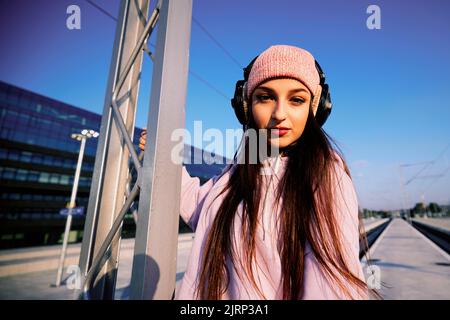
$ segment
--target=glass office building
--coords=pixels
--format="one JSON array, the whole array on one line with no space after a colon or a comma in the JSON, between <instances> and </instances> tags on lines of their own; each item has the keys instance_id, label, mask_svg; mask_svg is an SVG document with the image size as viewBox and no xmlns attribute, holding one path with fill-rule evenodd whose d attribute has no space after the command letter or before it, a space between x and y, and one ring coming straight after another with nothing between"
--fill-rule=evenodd
<instances>
[{"instance_id":1,"label":"glass office building","mask_svg":"<svg viewBox=\"0 0 450 320\"><path fill-rule=\"evenodd\" d=\"M58 243L61 239L66 217L59 214L59 211L69 203L75 170L80 146L80 142L71 138L71 133L80 133L84 128L99 131L102 116L0 81L0 248L5 248ZM87 139L76 202L77 206L87 207L97 144L97 139ZM191 175L199 177L202 183L216 174L220 173L225 165L187 164L186 168ZM72 227L72 241L81 241L84 217L74 217ZM135 227L134 221L130 216L124 223L123 231L133 235ZM186 159L197 153L193 147L185 146ZM134 137L136 148L141 129L135 128ZM181 230L186 230L186 226L180 226Z\"/></svg>"}]
</instances>

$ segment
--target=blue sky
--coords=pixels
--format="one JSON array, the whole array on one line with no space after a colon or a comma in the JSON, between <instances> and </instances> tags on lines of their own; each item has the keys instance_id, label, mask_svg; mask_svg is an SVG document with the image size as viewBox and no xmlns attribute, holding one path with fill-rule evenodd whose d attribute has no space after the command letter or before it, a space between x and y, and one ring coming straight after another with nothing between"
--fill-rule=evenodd
<instances>
[{"instance_id":1,"label":"blue sky","mask_svg":"<svg viewBox=\"0 0 450 320\"><path fill-rule=\"evenodd\" d=\"M273 44L288 44L302 47L310 51L322 65L331 89L334 109L324 128L339 143L350 166L361 207L376 209L394 209L423 200L450 204L450 147L450 102L450 33L450 1L335 1L331 0L305 1L239 1L193 0L193 17L231 54L233 60L194 21L191 29L190 70L212 85L219 93L191 74L188 80L188 93L186 107L186 128L192 132L194 121L202 121L203 129L216 128L224 132L228 128L240 128L229 102L233 94L236 80L242 78L242 68L255 56ZM102 112L115 31L116 22L84 0L2 0L0 12L0 37L2 45L0 56L0 79L27 89L98 113ZM138 126L146 126L151 76L151 64L147 56L144 62L139 111L136 120ZM76 3L81 9L81 30L67 30L66 25L66 7ZM367 6L377 4L381 10L381 30L369 30L366 26ZM91 0L117 18L119 0ZM405 183L415 176L424 166L414 164L433 160L418 176L402 189L400 176ZM229 157L235 150L222 150ZM412 164L399 170L401 164Z\"/></svg>"}]
</instances>

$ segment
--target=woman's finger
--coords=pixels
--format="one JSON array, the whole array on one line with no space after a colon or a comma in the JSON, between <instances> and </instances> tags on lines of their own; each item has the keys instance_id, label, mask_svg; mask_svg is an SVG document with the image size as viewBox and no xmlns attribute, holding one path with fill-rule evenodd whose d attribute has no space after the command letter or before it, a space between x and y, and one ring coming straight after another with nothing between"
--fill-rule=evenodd
<instances>
[{"instance_id":1,"label":"woman's finger","mask_svg":"<svg viewBox=\"0 0 450 320\"><path fill-rule=\"evenodd\" d=\"M143 129L140 135L139 144L139 148L143 151L144 151L146 142L146 138L147 130L145 129Z\"/></svg>"}]
</instances>

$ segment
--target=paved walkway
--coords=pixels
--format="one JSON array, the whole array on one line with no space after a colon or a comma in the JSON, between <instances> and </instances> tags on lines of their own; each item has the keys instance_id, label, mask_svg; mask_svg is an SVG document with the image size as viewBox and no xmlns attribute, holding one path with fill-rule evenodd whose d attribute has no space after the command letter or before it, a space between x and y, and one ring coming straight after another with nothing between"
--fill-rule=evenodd
<instances>
[{"instance_id":1,"label":"paved walkway","mask_svg":"<svg viewBox=\"0 0 450 320\"><path fill-rule=\"evenodd\" d=\"M450 257L406 222L400 219L394 219L371 248L371 258L375 261L372 263L380 268L381 282L386 285L379 290L385 299L450 299ZM56 278L56 269L60 246L49 247L31 248L0 251L0 299L74 299L73 290L68 289L64 284L58 288L52 286ZM128 295L134 244L134 239L127 239L121 241L121 252L117 282L116 299L126 299ZM182 277L186 267L192 243L192 234L180 235L178 246L177 269L177 285ZM80 244L70 245L69 252L69 263L77 264L78 260ZM370 229L373 225L372 221L365 221L366 229Z\"/></svg>"},{"instance_id":2,"label":"paved walkway","mask_svg":"<svg viewBox=\"0 0 450 320\"><path fill-rule=\"evenodd\" d=\"M450 299L450 256L415 229L404 220L400 219L394 219L371 248L370 252L373 265L378 266L380 270L381 287L379 291L382 295L384 299Z\"/></svg>"},{"instance_id":3,"label":"paved walkway","mask_svg":"<svg viewBox=\"0 0 450 320\"><path fill-rule=\"evenodd\" d=\"M0 251L0 300L8 299L33 300L41 299L48 300L66 300L75 299L74 290L69 289L64 283L57 288L52 285L55 283L59 256L61 246L49 246L51 247L28 248ZM129 285L131 278L131 270L134 247L134 239L125 239L121 241L121 246L115 299L127 299L129 295ZM180 234L178 244L177 269L176 279L178 284L182 277L186 268L191 247L193 234ZM74 244L69 246L68 251L69 255L65 265L78 264L80 244ZM70 275L66 273L63 278L63 282Z\"/></svg>"}]
</instances>

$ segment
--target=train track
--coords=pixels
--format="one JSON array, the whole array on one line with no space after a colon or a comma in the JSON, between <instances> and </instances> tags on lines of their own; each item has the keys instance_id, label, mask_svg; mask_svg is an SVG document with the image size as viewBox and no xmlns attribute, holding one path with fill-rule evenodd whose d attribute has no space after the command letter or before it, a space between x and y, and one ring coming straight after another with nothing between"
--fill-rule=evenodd
<instances>
[{"instance_id":1,"label":"train track","mask_svg":"<svg viewBox=\"0 0 450 320\"><path fill-rule=\"evenodd\" d=\"M364 238L360 240L360 249L359 258L361 259L367 252L381 234L389 224L392 220L393 219L388 219L388 220L371 228L370 225L366 232L367 243Z\"/></svg>"},{"instance_id":2,"label":"train track","mask_svg":"<svg viewBox=\"0 0 450 320\"><path fill-rule=\"evenodd\" d=\"M448 254L450 254L450 231L436 227L426 224L413 220L411 220L412 226L416 228L420 232L433 242L442 249Z\"/></svg>"}]
</instances>

